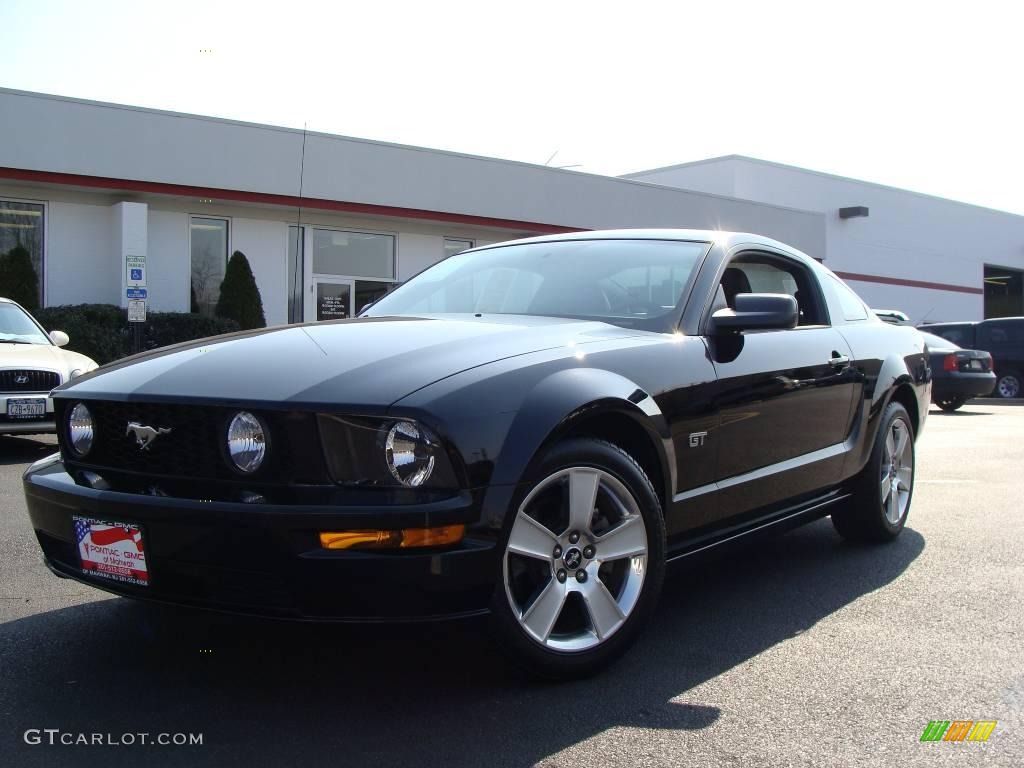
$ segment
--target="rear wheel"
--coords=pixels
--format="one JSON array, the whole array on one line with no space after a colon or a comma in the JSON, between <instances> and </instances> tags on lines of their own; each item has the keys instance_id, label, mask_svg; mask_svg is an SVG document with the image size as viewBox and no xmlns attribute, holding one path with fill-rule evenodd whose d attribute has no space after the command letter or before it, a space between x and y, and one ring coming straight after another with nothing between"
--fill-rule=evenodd
<instances>
[{"instance_id":1,"label":"rear wheel","mask_svg":"<svg viewBox=\"0 0 1024 768\"><path fill-rule=\"evenodd\" d=\"M951 412L955 411L965 404L967 398L961 397L951 397L940 400L936 403L942 411Z\"/></svg>"},{"instance_id":2,"label":"rear wheel","mask_svg":"<svg viewBox=\"0 0 1024 768\"><path fill-rule=\"evenodd\" d=\"M499 644L515 661L534 673L551 678L571 678L589 674L611 663L629 647L656 604L664 573L665 529L659 500L646 474L633 459L617 446L595 439L577 438L559 444L548 454L534 484L519 505L505 535L500 582L492 603L492 624Z\"/></svg>"},{"instance_id":3,"label":"rear wheel","mask_svg":"<svg viewBox=\"0 0 1024 768\"><path fill-rule=\"evenodd\" d=\"M1022 378L1020 373L1014 371L1002 374L998 379L994 391L1000 397L1009 399L1021 396L1021 382Z\"/></svg>"},{"instance_id":4,"label":"rear wheel","mask_svg":"<svg viewBox=\"0 0 1024 768\"><path fill-rule=\"evenodd\" d=\"M909 512L913 491L914 469L914 435L909 414L902 404L892 401L885 410L869 461L855 481L852 496L843 507L832 513L833 525L842 537L852 540L884 542L895 539L903 529Z\"/></svg>"}]
</instances>

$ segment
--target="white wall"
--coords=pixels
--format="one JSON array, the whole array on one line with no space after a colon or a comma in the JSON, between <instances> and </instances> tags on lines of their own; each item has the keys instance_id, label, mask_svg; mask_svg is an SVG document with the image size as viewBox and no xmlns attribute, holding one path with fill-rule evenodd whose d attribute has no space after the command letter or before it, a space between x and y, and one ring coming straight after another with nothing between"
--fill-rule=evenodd
<instances>
[{"instance_id":1,"label":"white wall","mask_svg":"<svg viewBox=\"0 0 1024 768\"><path fill-rule=\"evenodd\" d=\"M50 201L47 210L48 215L45 272L47 305L74 304L88 302L120 304L121 283L118 254L112 242L112 223L111 208L107 205L88 205Z\"/></svg>"},{"instance_id":2,"label":"white wall","mask_svg":"<svg viewBox=\"0 0 1024 768\"><path fill-rule=\"evenodd\" d=\"M151 205L149 210L147 272L149 303L149 310L156 311L188 312L190 308L189 224L187 214L171 211L154 210Z\"/></svg>"},{"instance_id":3,"label":"white wall","mask_svg":"<svg viewBox=\"0 0 1024 768\"><path fill-rule=\"evenodd\" d=\"M316 133L307 136L302 190L305 197L506 220L513 235L532 232L531 223L573 228L671 227L751 231L777 238L809 253L824 251L824 224L820 214L549 167ZM0 125L4 125L4 139L0 144L0 167L54 172L281 195L297 196L303 135L302 131L0 89Z\"/></svg>"},{"instance_id":4,"label":"white wall","mask_svg":"<svg viewBox=\"0 0 1024 768\"><path fill-rule=\"evenodd\" d=\"M437 235L430 235L410 233L404 233L398 239L398 281L406 281L425 268L438 261L444 256L444 237Z\"/></svg>"},{"instance_id":5,"label":"white wall","mask_svg":"<svg viewBox=\"0 0 1024 768\"><path fill-rule=\"evenodd\" d=\"M246 257L254 274L263 304L266 321L269 326L287 323L288 274L287 264L288 242L288 225L284 222L242 218L235 217L231 223L231 251L241 251Z\"/></svg>"}]
</instances>

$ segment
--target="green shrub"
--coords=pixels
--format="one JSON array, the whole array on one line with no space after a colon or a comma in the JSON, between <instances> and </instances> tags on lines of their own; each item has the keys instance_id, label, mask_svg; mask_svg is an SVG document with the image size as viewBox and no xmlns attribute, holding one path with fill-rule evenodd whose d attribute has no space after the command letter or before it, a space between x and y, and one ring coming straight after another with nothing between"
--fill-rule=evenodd
<instances>
[{"instance_id":1,"label":"green shrub","mask_svg":"<svg viewBox=\"0 0 1024 768\"><path fill-rule=\"evenodd\" d=\"M266 327L266 323L260 294L247 259L240 251L235 251L228 262L224 278L220 287L220 294L215 311L217 317L233 319L244 330Z\"/></svg>"},{"instance_id":2,"label":"green shrub","mask_svg":"<svg viewBox=\"0 0 1024 768\"><path fill-rule=\"evenodd\" d=\"M84 304L45 308L33 313L46 330L61 330L68 334L71 340L67 348L86 355L101 365L131 354L131 339L125 310L113 305L101 304ZM143 345L145 350L239 330L237 322L222 318L212 318L196 314L168 312L149 312L143 331Z\"/></svg>"},{"instance_id":3,"label":"green shrub","mask_svg":"<svg viewBox=\"0 0 1024 768\"><path fill-rule=\"evenodd\" d=\"M0 256L0 294L20 304L30 312L35 312L39 307L39 281L28 250L19 243L7 253Z\"/></svg>"},{"instance_id":4,"label":"green shrub","mask_svg":"<svg viewBox=\"0 0 1024 768\"><path fill-rule=\"evenodd\" d=\"M152 312L147 314L147 322L144 329L144 345L147 350L187 341L238 331L240 326L234 321L226 318L210 317L193 313Z\"/></svg>"},{"instance_id":5,"label":"green shrub","mask_svg":"<svg viewBox=\"0 0 1024 768\"><path fill-rule=\"evenodd\" d=\"M126 356L130 350L126 312L117 306L105 304L82 304L51 307L38 310L33 315L47 331L61 330L68 334L70 341L67 349L86 355L101 364Z\"/></svg>"}]
</instances>

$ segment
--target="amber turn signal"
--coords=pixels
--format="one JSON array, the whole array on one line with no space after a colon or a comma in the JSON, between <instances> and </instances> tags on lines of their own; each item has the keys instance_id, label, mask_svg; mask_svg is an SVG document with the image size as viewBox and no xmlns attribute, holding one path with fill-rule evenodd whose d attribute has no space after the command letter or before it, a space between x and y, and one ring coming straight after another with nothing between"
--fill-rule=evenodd
<instances>
[{"instance_id":1,"label":"amber turn signal","mask_svg":"<svg viewBox=\"0 0 1024 768\"><path fill-rule=\"evenodd\" d=\"M458 543L463 537L466 526L460 524L425 528L414 528L395 530L354 530L338 532L323 532L319 534L321 546L328 549L404 548L437 546Z\"/></svg>"}]
</instances>

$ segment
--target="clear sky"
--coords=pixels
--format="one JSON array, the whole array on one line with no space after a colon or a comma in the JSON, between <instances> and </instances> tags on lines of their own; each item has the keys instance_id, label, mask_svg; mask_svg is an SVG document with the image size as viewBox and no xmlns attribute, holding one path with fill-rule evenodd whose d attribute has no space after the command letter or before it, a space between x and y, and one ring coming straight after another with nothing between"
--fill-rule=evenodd
<instances>
[{"instance_id":1,"label":"clear sky","mask_svg":"<svg viewBox=\"0 0 1024 768\"><path fill-rule=\"evenodd\" d=\"M539 163L574 165L587 172L617 174L725 154L737 153L907 188L1024 214L1024 82L1024 2L902 2L788 2L588 0L438 2L205 2L0 0L0 86L245 120Z\"/></svg>"}]
</instances>

